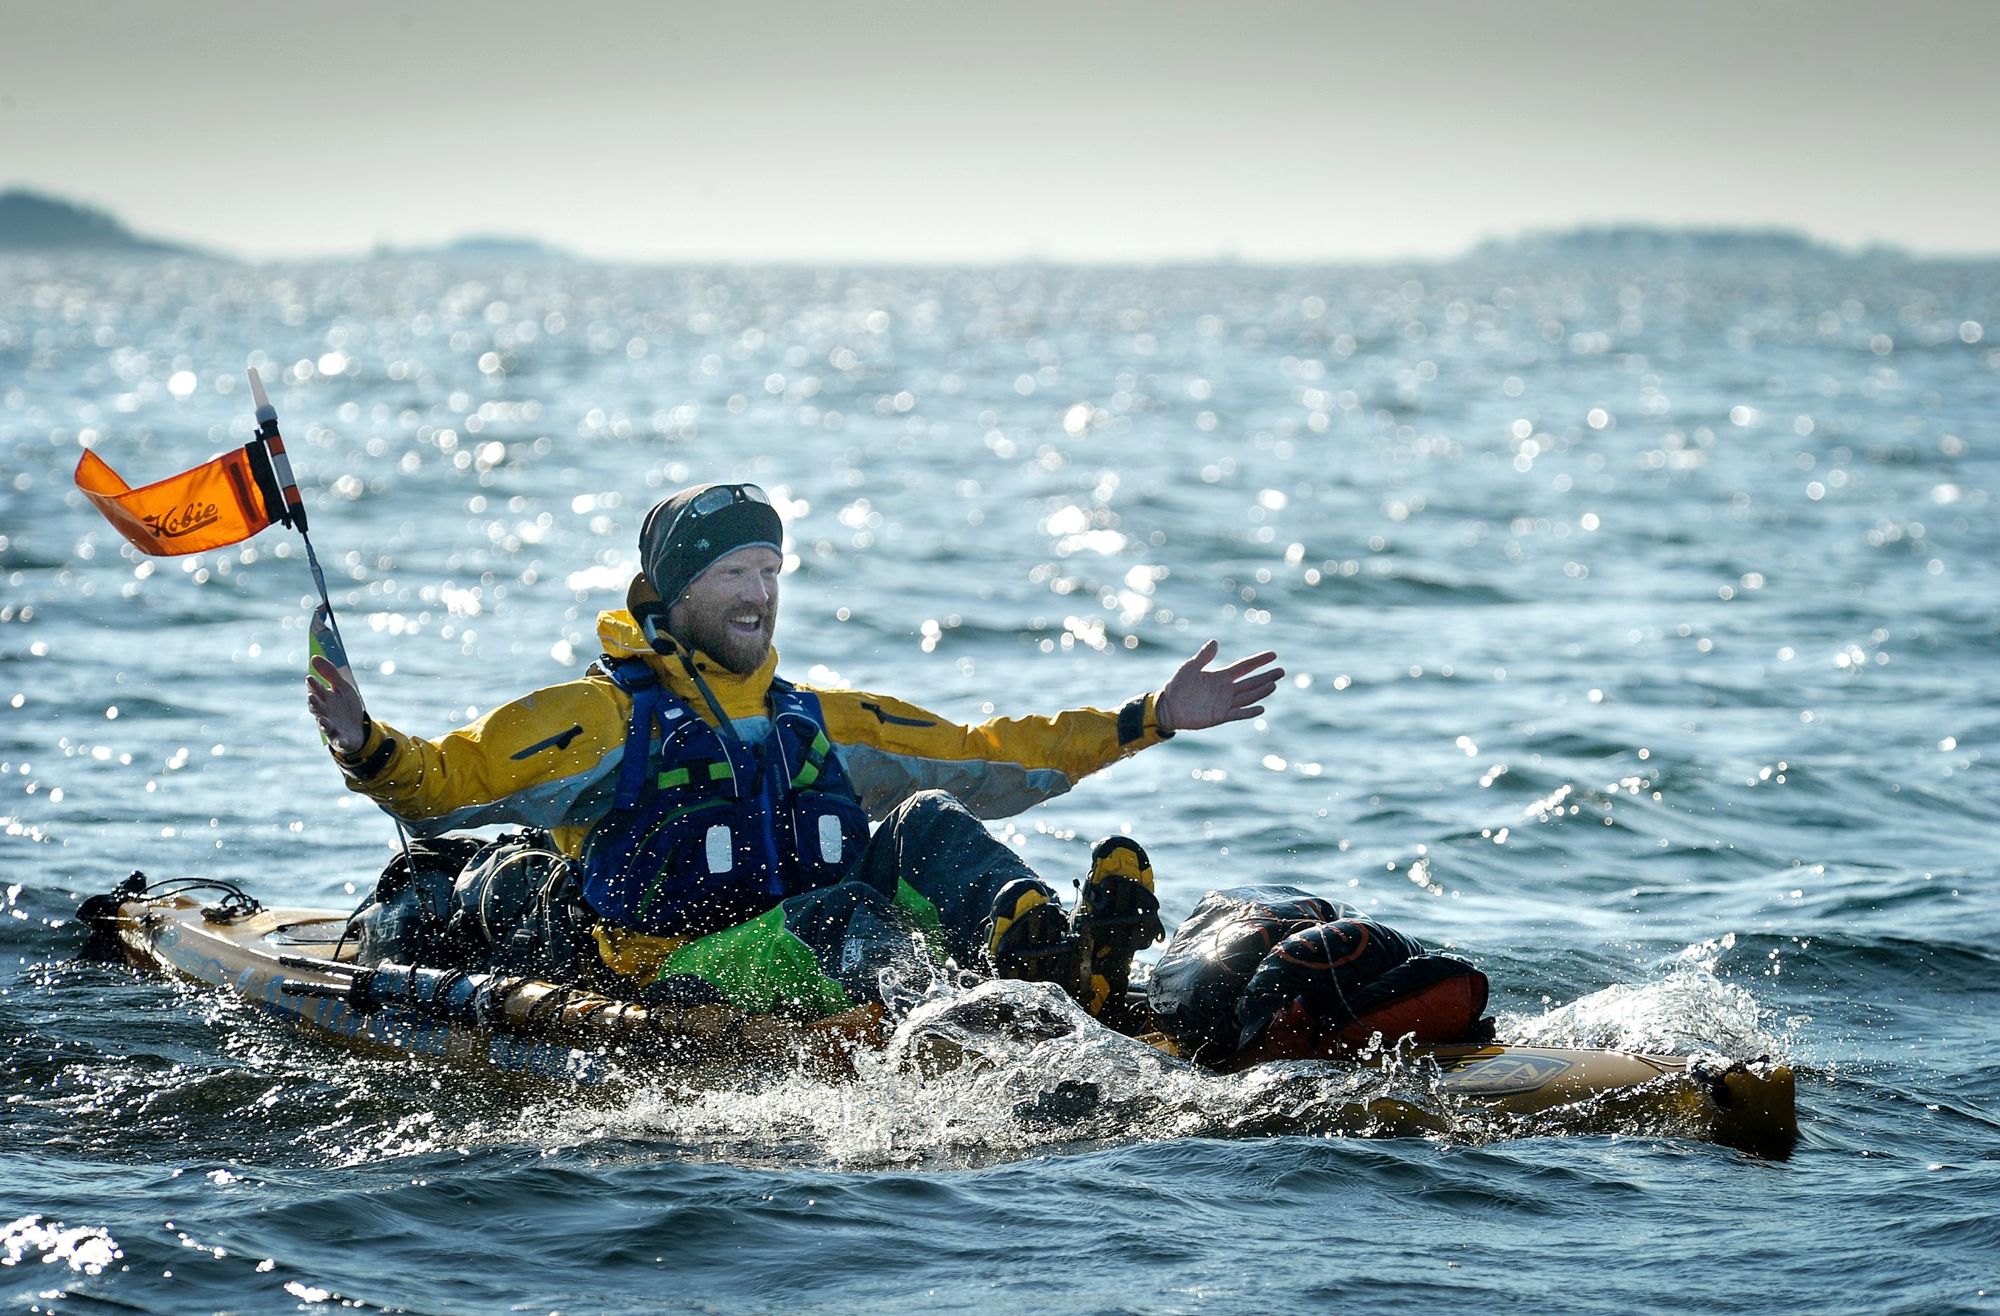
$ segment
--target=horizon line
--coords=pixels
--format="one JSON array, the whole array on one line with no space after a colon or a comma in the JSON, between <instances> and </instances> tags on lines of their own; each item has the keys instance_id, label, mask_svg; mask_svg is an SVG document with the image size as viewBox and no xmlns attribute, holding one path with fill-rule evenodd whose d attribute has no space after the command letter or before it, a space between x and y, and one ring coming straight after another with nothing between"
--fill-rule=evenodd
<instances>
[{"instance_id":1,"label":"horizon line","mask_svg":"<svg viewBox=\"0 0 2000 1316\"><path fill-rule=\"evenodd\" d=\"M1667 236L1795 239L1822 253L1848 258L1884 253L1925 262L1981 262L2000 259L2000 245L1982 250L1929 247L1881 237L1851 243L1822 235L1803 223L1651 220L1631 217L1595 218L1490 231L1447 250L1425 249L1370 253L1251 253L1222 246L1205 252L1183 251L1143 255L1061 253L1028 249L889 257L857 253L778 254L774 253L686 254L609 252L571 244L532 233L466 229L441 239L400 243L378 238L370 243L295 252L253 253L132 229L116 210L21 181L0 185L0 198L12 193L109 219L119 235L135 244L125 254L141 255L150 243L155 255L197 257L247 265L354 261L388 257L451 258L454 246L519 245L529 257L596 266L671 268L696 266L855 267L936 269L1034 267L1047 268L1339 268L1458 263L1475 257L1485 248L1539 240L1613 235L1623 230ZM0 249L3 255L56 254L92 250L88 244ZM109 255L120 247L97 249Z\"/></svg>"}]
</instances>

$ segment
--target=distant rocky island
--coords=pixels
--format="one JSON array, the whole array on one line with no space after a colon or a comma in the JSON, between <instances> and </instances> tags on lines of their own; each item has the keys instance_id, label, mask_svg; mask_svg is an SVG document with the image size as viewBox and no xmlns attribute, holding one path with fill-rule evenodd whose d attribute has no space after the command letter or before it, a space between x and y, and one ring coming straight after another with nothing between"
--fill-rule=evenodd
<instances>
[{"instance_id":1,"label":"distant rocky island","mask_svg":"<svg viewBox=\"0 0 2000 1316\"><path fill-rule=\"evenodd\" d=\"M0 251L77 251L146 253L163 255L196 254L193 248L142 237L107 212L18 187L0 193Z\"/></svg>"},{"instance_id":2,"label":"distant rocky island","mask_svg":"<svg viewBox=\"0 0 2000 1316\"><path fill-rule=\"evenodd\" d=\"M1673 227L1632 223L1620 223L1538 231L1483 241L1468 254L1469 258L1596 259L1656 260L1677 257L1770 259L1807 257L1843 259L1856 254L1819 240L1800 230L1778 227ZM1906 254L1892 248L1874 247L1865 254Z\"/></svg>"},{"instance_id":3,"label":"distant rocky island","mask_svg":"<svg viewBox=\"0 0 2000 1316\"><path fill-rule=\"evenodd\" d=\"M24 188L0 191L0 252L77 252L170 255L212 255L198 248L152 239L136 234L109 212ZM514 261L572 261L576 257L531 237L478 233L435 245L404 247L377 246L374 256L428 259L460 258Z\"/></svg>"},{"instance_id":4,"label":"distant rocky island","mask_svg":"<svg viewBox=\"0 0 2000 1316\"><path fill-rule=\"evenodd\" d=\"M500 234L472 234L439 244L398 247L378 243L373 252L377 257L438 258L468 257L520 261L573 261L577 259L570 253L532 237Z\"/></svg>"}]
</instances>

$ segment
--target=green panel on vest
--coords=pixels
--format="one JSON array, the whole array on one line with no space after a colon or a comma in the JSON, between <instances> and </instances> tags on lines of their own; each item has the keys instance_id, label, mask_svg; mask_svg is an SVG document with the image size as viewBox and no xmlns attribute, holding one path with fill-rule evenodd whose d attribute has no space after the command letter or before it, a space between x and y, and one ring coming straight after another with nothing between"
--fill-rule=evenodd
<instances>
[{"instance_id":1,"label":"green panel on vest","mask_svg":"<svg viewBox=\"0 0 2000 1316\"><path fill-rule=\"evenodd\" d=\"M787 1013L821 1017L847 1010L855 1004L839 984L823 976L809 947L785 928L783 907L776 907L757 917L700 939L676 951L662 963L660 978L685 974L699 977L715 985L733 1006L753 1014Z\"/></svg>"}]
</instances>

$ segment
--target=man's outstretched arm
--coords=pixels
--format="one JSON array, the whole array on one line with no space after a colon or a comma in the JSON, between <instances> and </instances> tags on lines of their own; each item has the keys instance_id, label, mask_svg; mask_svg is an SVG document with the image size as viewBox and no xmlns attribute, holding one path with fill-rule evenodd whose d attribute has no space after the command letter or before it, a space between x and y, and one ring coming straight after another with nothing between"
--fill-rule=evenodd
<instances>
[{"instance_id":1,"label":"man's outstretched arm","mask_svg":"<svg viewBox=\"0 0 2000 1316\"><path fill-rule=\"evenodd\" d=\"M1194 731L1255 717L1283 674L1267 652L1209 671L1217 646L1213 641L1180 667L1159 692L1140 695L1117 709L1075 708L1050 716L1000 717L975 725L957 724L928 710L890 697L850 690L817 692L829 730L869 811L877 817L921 789L946 789L984 819L1008 816L1070 790L1080 779L1183 730Z\"/></svg>"},{"instance_id":2,"label":"man's outstretched arm","mask_svg":"<svg viewBox=\"0 0 2000 1316\"><path fill-rule=\"evenodd\" d=\"M421 836L490 823L513 823L556 829L572 825L571 811L593 787L615 772L626 738L628 708L609 681L586 678L535 692L433 740L409 736L367 716L357 691L324 657L318 657L308 680L308 707L321 728L350 789L366 795Z\"/></svg>"}]
</instances>

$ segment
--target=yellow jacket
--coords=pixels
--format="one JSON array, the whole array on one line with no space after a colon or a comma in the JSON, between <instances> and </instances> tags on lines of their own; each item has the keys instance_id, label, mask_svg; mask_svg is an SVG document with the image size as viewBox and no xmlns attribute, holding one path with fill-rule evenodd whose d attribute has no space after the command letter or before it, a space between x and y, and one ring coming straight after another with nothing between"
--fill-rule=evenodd
<instances>
[{"instance_id":1,"label":"yellow jacket","mask_svg":"<svg viewBox=\"0 0 2000 1316\"><path fill-rule=\"evenodd\" d=\"M626 740L632 701L609 677L594 667L581 678L537 691L435 740L416 738L372 720L364 744L353 755L336 755L350 788L371 798L422 837L489 823L549 828L562 851L575 857L591 827L610 810ZM828 734L867 810L878 819L918 790L945 789L980 817L1005 817L1068 791L1079 779L1170 736L1158 726L1152 693L1136 697L1117 712L1083 707L1044 717L996 718L974 726L956 724L913 704L868 692L805 688L817 695ZM750 674L734 674L699 652L691 656L707 685L744 738L757 742L768 730L767 693L778 662L775 650ZM707 720L714 720L679 656L654 653L629 611L621 609L599 614L599 637L608 656L643 656L668 688Z\"/></svg>"}]
</instances>

